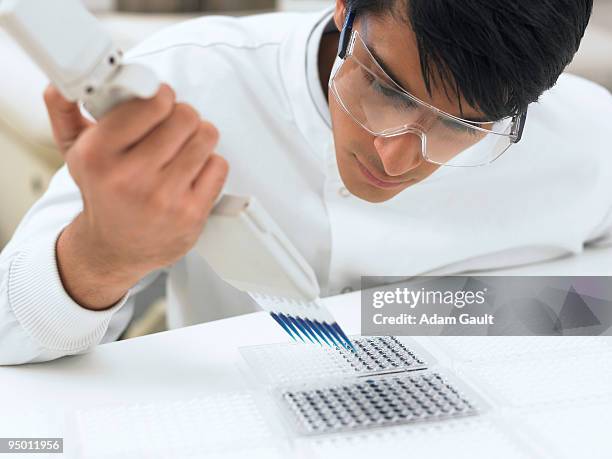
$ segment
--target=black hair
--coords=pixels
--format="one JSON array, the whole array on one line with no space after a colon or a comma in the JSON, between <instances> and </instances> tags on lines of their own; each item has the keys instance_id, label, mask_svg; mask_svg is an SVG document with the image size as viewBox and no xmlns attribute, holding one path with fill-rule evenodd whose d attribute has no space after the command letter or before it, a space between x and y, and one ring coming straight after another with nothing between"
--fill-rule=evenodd
<instances>
[{"instance_id":1,"label":"black hair","mask_svg":"<svg viewBox=\"0 0 612 459\"><path fill-rule=\"evenodd\" d=\"M382 17L388 14L392 17L399 17L410 26L416 36L422 74L427 89L431 96L432 81L440 81L446 93L450 87L457 95L461 94L467 103L483 112L487 118L494 120L524 112L529 104L536 101L543 92L553 86L578 49L592 11L593 0L365 0L347 0L347 6L359 15L366 14Z\"/></svg>"}]
</instances>

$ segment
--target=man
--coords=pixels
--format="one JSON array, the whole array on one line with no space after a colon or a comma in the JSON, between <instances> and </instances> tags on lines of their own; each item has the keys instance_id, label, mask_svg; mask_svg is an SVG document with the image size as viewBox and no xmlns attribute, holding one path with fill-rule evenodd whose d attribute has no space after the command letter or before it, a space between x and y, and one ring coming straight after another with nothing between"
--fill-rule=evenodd
<instances>
[{"instance_id":1,"label":"man","mask_svg":"<svg viewBox=\"0 0 612 459\"><path fill-rule=\"evenodd\" d=\"M581 251L585 243L604 243L612 241L612 156L607 139L612 122L612 95L597 85L569 75L559 76L577 50L593 6L589 0L557 0L552 2L413 0L337 0L334 10L316 14L276 14L242 18L202 18L167 29L133 50L128 58L151 66L166 83L152 100L133 100L115 108L95 125L87 121L51 87L45 94L54 134L68 165L57 174L46 195L32 208L2 255L0 266L0 364L43 361L88 350L99 343L116 339L131 319L133 297L160 269L168 269L168 312L171 325L178 326L250 311L252 305L240 294L223 283L191 249L219 192L257 196L312 266L326 295L358 288L361 275L441 274L530 263Z\"/></svg>"}]
</instances>

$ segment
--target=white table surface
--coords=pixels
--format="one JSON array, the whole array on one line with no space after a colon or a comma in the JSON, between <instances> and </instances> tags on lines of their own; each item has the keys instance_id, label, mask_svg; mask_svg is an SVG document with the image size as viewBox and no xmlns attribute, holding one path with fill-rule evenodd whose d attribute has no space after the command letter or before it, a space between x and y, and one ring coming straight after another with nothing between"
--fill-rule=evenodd
<instances>
[{"instance_id":1,"label":"white table surface","mask_svg":"<svg viewBox=\"0 0 612 459\"><path fill-rule=\"evenodd\" d=\"M473 437L484 442L462 443L461 448L454 442L469 436L433 431L414 438L414 442L400 446L415 430L400 430L397 442L375 436L359 440L365 442L355 450L355 443L335 443L333 454L369 457L373 451L407 452L404 448L419 444L425 453L414 457L445 457L440 445L452 452L454 457L524 457L575 457L573 453L584 448L585 458L612 458L612 443L608 434L612 421L612 344L609 338L436 338L418 339L444 366L455 370L489 400L492 408L483 418L493 420L495 433L503 432L520 443L525 452L518 453L503 441L497 441L489 426L476 425ZM160 406L177 401L252 390L253 382L246 377L238 347L289 341L284 332L266 313L260 312L100 346L90 354L70 357L43 364L0 368L0 437L63 436L66 440L66 455L57 457L80 457L72 419L75 410L94 411L101 407L145 403ZM544 265L503 271L504 274L529 274L612 275L612 250L599 251L576 258L560 260ZM360 326L360 292L324 299L339 322L349 334L358 334ZM294 439L278 439L283 448L281 456L313 457L311 440ZM549 391L537 386L550 376L553 389ZM544 422L552 422L549 430ZM437 447L426 448L428 442ZM566 444L571 431L571 443Z\"/></svg>"}]
</instances>

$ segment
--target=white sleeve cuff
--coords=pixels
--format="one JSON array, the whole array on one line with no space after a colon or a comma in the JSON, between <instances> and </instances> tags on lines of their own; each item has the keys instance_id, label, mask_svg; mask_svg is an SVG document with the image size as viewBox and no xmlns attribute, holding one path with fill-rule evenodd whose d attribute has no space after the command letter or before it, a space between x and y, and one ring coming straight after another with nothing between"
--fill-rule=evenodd
<instances>
[{"instance_id":1,"label":"white sleeve cuff","mask_svg":"<svg viewBox=\"0 0 612 459\"><path fill-rule=\"evenodd\" d=\"M8 296L10 305L17 319L26 332L45 349L70 353L80 352L100 342L106 331L113 314L125 304L129 296L129 292L116 304L111 308L101 311L88 310L76 303L65 291L58 270L56 260L56 241L59 234L42 237L15 256L9 269Z\"/></svg>"}]
</instances>

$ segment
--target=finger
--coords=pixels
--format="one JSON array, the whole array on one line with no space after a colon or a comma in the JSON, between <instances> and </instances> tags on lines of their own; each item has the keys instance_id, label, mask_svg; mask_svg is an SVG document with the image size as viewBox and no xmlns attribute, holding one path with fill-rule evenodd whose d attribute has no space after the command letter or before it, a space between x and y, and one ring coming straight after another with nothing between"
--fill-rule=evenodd
<instances>
[{"instance_id":1,"label":"finger","mask_svg":"<svg viewBox=\"0 0 612 459\"><path fill-rule=\"evenodd\" d=\"M171 115L165 120L152 132L133 148L128 153L128 161L143 163L143 158L147 165L157 170L163 169L175 156L180 151L190 138L196 134L201 124L199 114L187 104L176 104Z\"/></svg>"},{"instance_id":2,"label":"finger","mask_svg":"<svg viewBox=\"0 0 612 459\"><path fill-rule=\"evenodd\" d=\"M201 204L204 215L207 216L211 211L224 186L229 170L229 166L226 160L217 154L213 154L203 167L193 183L192 188L192 192L196 198Z\"/></svg>"},{"instance_id":3,"label":"finger","mask_svg":"<svg viewBox=\"0 0 612 459\"><path fill-rule=\"evenodd\" d=\"M147 99L136 98L120 104L112 109L99 120L97 125L96 134L101 145L105 145L105 151L123 152L138 142L165 120L171 114L174 107L176 94L168 85L162 84L158 92L153 98Z\"/></svg>"},{"instance_id":4,"label":"finger","mask_svg":"<svg viewBox=\"0 0 612 459\"><path fill-rule=\"evenodd\" d=\"M43 96L47 109L55 141L62 153L66 152L84 130L93 125L90 121L83 117L78 104L65 99L58 89L49 84L45 90Z\"/></svg>"},{"instance_id":5,"label":"finger","mask_svg":"<svg viewBox=\"0 0 612 459\"><path fill-rule=\"evenodd\" d=\"M172 161L168 163L163 172L164 180L178 192L182 192L190 188L206 162L213 153L214 146L217 142L218 134L215 128L209 123L201 123L200 127L194 135L189 139L180 152L177 153Z\"/></svg>"}]
</instances>

